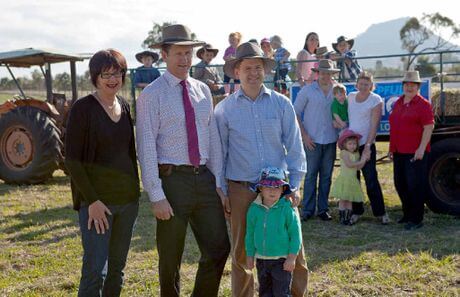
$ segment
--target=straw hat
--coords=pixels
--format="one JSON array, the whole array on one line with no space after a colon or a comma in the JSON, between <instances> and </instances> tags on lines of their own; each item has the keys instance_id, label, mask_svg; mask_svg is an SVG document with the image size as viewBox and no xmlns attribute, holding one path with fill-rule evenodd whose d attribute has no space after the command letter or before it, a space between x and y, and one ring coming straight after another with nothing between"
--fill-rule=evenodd
<instances>
[{"instance_id":1,"label":"straw hat","mask_svg":"<svg viewBox=\"0 0 460 297\"><path fill-rule=\"evenodd\" d=\"M342 131L337 142L338 147L343 150L344 148L345 141L349 138L353 137L358 139L358 140L363 137L359 134L349 129L346 129Z\"/></svg>"},{"instance_id":2,"label":"straw hat","mask_svg":"<svg viewBox=\"0 0 460 297\"><path fill-rule=\"evenodd\" d=\"M346 42L349 44L349 49L351 49L353 47L354 43L354 39L349 39L344 36L339 36L337 39L336 43L332 43L332 45L333 49L337 52L339 52L337 48L337 45L341 42L345 41Z\"/></svg>"},{"instance_id":3,"label":"straw hat","mask_svg":"<svg viewBox=\"0 0 460 297\"><path fill-rule=\"evenodd\" d=\"M197 46L201 46L205 44L205 42L194 40L192 38L192 34L189 28L184 25L178 24L168 26L164 27L162 31L162 40L159 42L150 46L150 48L161 48L161 46L169 44L172 45Z\"/></svg>"},{"instance_id":4,"label":"straw hat","mask_svg":"<svg viewBox=\"0 0 460 297\"><path fill-rule=\"evenodd\" d=\"M276 63L274 59L270 58L264 57L262 49L255 43L251 42L247 42L240 45L237 49L235 58L232 59L225 62L223 69L225 74L230 77L235 79L234 68L238 62L244 59L262 59L264 63L265 73L269 72L275 67Z\"/></svg>"},{"instance_id":5,"label":"straw hat","mask_svg":"<svg viewBox=\"0 0 460 297\"><path fill-rule=\"evenodd\" d=\"M419 71L406 71L402 81L403 83L410 82L417 83L421 83L420 74L419 76Z\"/></svg>"},{"instance_id":6,"label":"straw hat","mask_svg":"<svg viewBox=\"0 0 460 297\"><path fill-rule=\"evenodd\" d=\"M311 68L312 71L317 72L337 73L340 72L340 69L338 69L334 68L334 64L333 64L332 60L328 59L323 59L319 61L317 68Z\"/></svg>"},{"instance_id":7,"label":"straw hat","mask_svg":"<svg viewBox=\"0 0 460 297\"><path fill-rule=\"evenodd\" d=\"M159 56L158 54L154 52L149 50L145 50L145 51L140 52L135 55L135 57L138 62L142 63L142 57L145 56L151 56L153 59L153 63L154 63L159 60Z\"/></svg>"},{"instance_id":8,"label":"straw hat","mask_svg":"<svg viewBox=\"0 0 460 297\"><path fill-rule=\"evenodd\" d=\"M196 54L196 56L200 59L202 59L202 55L206 52L213 52L215 58L219 50L216 48L215 48L210 44L206 44L198 50Z\"/></svg>"}]
</instances>

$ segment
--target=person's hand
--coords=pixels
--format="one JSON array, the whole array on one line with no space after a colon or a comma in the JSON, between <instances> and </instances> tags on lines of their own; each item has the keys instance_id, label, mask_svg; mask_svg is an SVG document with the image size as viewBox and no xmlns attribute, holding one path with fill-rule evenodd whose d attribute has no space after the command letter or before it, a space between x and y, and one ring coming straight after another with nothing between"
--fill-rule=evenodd
<instances>
[{"instance_id":1,"label":"person's hand","mask_svg":"<svg viewBox=\"0 0 460 297\"><path fill-rule=\"evenodd\" d=\"M286 199L287 199L291 202L291 206L294 207L295 207L299 206L300 202L300 198L298 190L296 190L291 193L287 195L286 194Z\"/></svg>"},{"instance_id":2,"label":"person's hand","mask_svg":"<svg viewBox=\"0 0 460 297\"><path fill-rule=\"evenodd\" d=\"M251 270L254 269L255 264L255 260L254 257L248 257L247 255L246 260L246 262L247 268Z\"/></svg>"},{"instance_id":3,"label":"person's hand","mask_svg":"<svg viewBox=\"0 0 460 297\"><path fill-rule=\"evenodd\" d=\"M304 133L302 133L302 139L306 148L311 151L314 150L316 145L315 144L312 140L308 134Z\"/></svg>"},{"instance_id":4,"label":"person's hand","mask_svg":"<svg viewBox=\"0 0 460 297\"><path fill-rule=\"evenodd\" d=\"M221 200L224 212L225 218L228 219L230 218L231 211L230 204L228 196L225 195L221 188L217 188L216 191L218 194Z\"/></svg>"},{"instance_id":5,"label":"person's hand","mask_svg":"<svg viewBox=\"0 0 460 297\"><path fill-rule=\"evenodd\" d=\"M418 148L415 153L413 158L414 162L416 160L422 160L424 156L425 150L424 148Z\"/></svg>"},{"instance_id":6,"label":"person's hand","mask_svg":"<svg viewBox=\"0 0 460 297\"><path fill-rule=\"evenodd\" d=\"M109 224L107 219L106 214L111 215L113 215L112 214L105 204L99 200L97 200L89 205L88 210L88 216L89 214L88 223L88 230L91 230L91 226L93 222L96 230L97 234L105 234L105 230L109 230Z\"/></svg>"},{"instance_id":7,"label":"person's hand","mask_svg":"<svg viewBox=\"0 0 460 297\"><path fill-rule=\"evenodd\" d=\"M335 120L333 120L333 127L337 129L340 129L341 127L341 125Z\"/></svg>"},{"instance_id":8,"label":"person's hand","mask_svg":"<svg viewBox=\"0 0 460 297\"><path fill-rule=\"evenodd\" d=\"M152 211L155 217L160 220L168 220L173 216L174 216L173 210L166 198L162 200L156 202L152 202Z\"/></svg>"},{"instance_id":9,"label":"person's hand","mask_svg":"<svg viewBox=\"0 0 460 297\"><path fill-rule=\"evenodd\" d=\"M370 146L366 144L362 154L365 158L366 161L369 161L370 160L371 152Z\"/></svg>"},{"instance_id":10,"label":"person's hand","mask_svg":"<svg viewBox=\"0 0 460 297\"><path fill-rule=\"evenodd\" d=\"M296 258L294 258L288 257L284 262L283 266L283 270L290 272L293 272L295 267L295 262Z\"/></svg>"},{"instance_id":11,"label":"person's hand","mask_svg":"<svg viewBox=\"0 0 460 297\"><path fill-rule=\"evenodd\" d=\"M210 89L213 91L217 91L219 88L220 87L216 84L214 83L210 83L212 84L209 84Z\"/></svg>"}]
</instances>

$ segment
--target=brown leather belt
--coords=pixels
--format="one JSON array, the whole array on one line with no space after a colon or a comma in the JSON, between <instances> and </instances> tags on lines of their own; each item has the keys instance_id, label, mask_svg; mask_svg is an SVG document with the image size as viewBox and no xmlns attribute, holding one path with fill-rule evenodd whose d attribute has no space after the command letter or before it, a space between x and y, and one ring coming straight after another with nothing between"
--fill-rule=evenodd
<instances>
[{"instance_id":1,"label":"brown leather belt","mask_svg":"<svg viewBox=\"0 0 460 297\"><path fill-rule=\"evenodd\" d=\"M182 172L197 175L204 173L208 170L206 166L207 165L200 165L199 167L195 167L190 165L183 165L163 164L159 164L159 173L160 177L163 177L171 175L172 171Z\"/></svg>"},{"instance_id":2,"label":"brown leather belt","mask_svg":"<svg viewBox=\"0 0 460 297\"><path fill-rule=\"evenodd\" d=\"M239 184L245 187L247 187L251 186L252 183L247 181L241 181L233 180L229 180L229 182L231 182Z\"/></svg>"}]
</instances>

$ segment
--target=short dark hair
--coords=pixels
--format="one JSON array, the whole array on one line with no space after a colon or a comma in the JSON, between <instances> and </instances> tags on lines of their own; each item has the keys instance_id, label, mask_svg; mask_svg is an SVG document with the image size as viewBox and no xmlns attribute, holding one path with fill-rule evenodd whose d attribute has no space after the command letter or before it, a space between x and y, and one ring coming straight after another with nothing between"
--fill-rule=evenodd
<instances>
[{"instance_id":1,"label":"short dark hair","mask_svg":"<svg viewBox=\"0 0 460 297\"><path fill-rule=\"evenodd\" d=\"M172 44L164 44L161 46L161 50L167 53L169 53L169 51L172 46Z\"/></svg>"},{"instance_id":2,"label":"short dark hair","mask_svg":"<svg viewBox=\"0 0 460 297\"><path fill-rule=\"evenodd\" d=\"M107 49L105 50L101 50L95 53L92 57L89 62L89 70L92 84L97 88L97 79L100 74L104 71L112 68L122 72L122 81L124 85L127 68L127 63L125 58L118 50L114 49Z\"/></svg>"}]
</instances>

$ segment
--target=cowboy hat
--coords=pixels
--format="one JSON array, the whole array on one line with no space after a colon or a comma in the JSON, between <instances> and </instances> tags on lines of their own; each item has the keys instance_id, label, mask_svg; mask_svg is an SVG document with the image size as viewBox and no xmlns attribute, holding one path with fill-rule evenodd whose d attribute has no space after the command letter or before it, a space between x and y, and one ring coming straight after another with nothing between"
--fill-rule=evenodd
<instances>
[{"instance_id":1,"label":"cowboy hat","mask_svg":"<svg viewBox=\"0 0 460 297\"><path fill-rule=\"evenodd\" d=\"M420 74L419 76L419 71L406 71L402 81L403 83L410 82L417 83L421 83Z\"/></svg>"},{"instance_id":2,"label":"cowboy hat","mask_svg":"<svg viewBox=\"0 0 460 297\"><path fill-rule=\"evenodd\" d=\"M339 52L338 48L337 50L337 45L341 42L345 41L346 42L349 44L349 49L351 49L353 47L354 43L354 39L349 39L344 36L339 36L336 43L332 43L332 45L333 49L337 52Z\"/></svg>"},{"instance_id":3,"label":"cowboy hat","mask_svg":"<svg viewBox=\"0 0 460 297\"><path fill-rule=\"evenodd\" d=\"M215 58L219 50L216 48L212 48L214 47L210 44L206 44L198 50L196 54L196 56L200 59L202 59L202 55L206 52L213 52Z\"/></svg>"},{"instance_id":4,"label":"cowboy hat","mask_svg":"<svg viewBox=\"0 0 460 297\"><path fill-rule=\"evenodd\" d=\"M338 69L334 68L334 64L333 64L332 60L328 59L323 59L319 61L317 68L312 68L310 69L314 72L319 72L336 73L340 72L340 69Z\"/></svg>"},{"instance_id":5,"label":"cowboy hat","mask_svg":"<svg viewBox=\"0 0 460 297\"><path fill-rule=\"evenodd\" d=\"M140 52L135 55L135 57L138 62L142 63L142 57L145 56L151 56L153 59L153 63L154 63L159 60L159 56L158 54L154 52L149 50L145 50L145 51Z\"/></svg>"},{"instance_id":6,"label":"cowboy hat","mask_svg":"<svg viewBox=\"0 0 460 297\"><path fill-rule=\"evenodd\" d=\"M344 145L346 140L351 137L359 139L363 137L359 134L347 128L348 129L343 130L341 133L337 142L338 147L342 150L344 149Z\"/></svg>"},{"instance_id":7,"label":"cowboy hat","mask_svg":"<svg viewBox=\"0 0 460 297\"><path fill-rule=\"evenodd\" d=\"M318 47L315 52L316 56L321 56L325 55L329 53L329 51L327 47L328 46L321 46L323 47Z\"/></svg>"},{"instance_id":8,"label":"cowboy hat","mask_svg":"<svg viewBox=\"0 0 460 297\"><path fill-rule=\"evenodd\" d=\"M164 45L173 45L194 46L201 46L205 44L205 42L194 40L192 38L192 34L189 28L184 25L178 24L167 26L162 29L162 39L161 41L150 46L150 48L160 48Z\"/></svg>"},{"instance_id":9,"label":"cowboy hat","mask_svg":"<svg viewBox=\"0 0 460 297\"><path fill-rule=\"evenodd\" d=\"M264 57L262 49L255 43L251 42L245 42L238 47L236 51L236 56L232 59L225 62L223 69L225 74L231 78L235 78L234 69L237 63L244 59L262 59L264 63L265 73L269 72L275 67L276 63L274 59L270 58Z\"/></svg>"}]
</instances>

